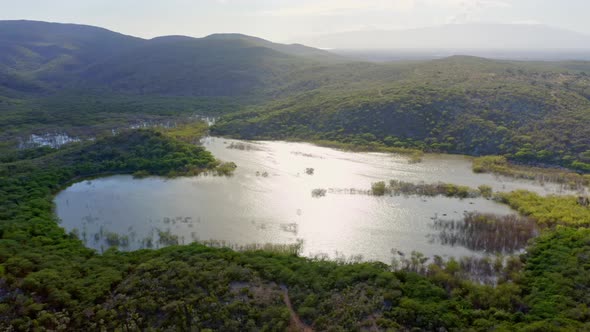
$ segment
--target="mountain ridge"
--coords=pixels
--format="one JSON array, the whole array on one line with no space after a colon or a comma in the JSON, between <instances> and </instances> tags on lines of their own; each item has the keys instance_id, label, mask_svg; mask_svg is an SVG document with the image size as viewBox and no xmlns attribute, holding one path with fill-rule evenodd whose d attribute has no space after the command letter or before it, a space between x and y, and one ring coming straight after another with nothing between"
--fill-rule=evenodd
<instances>
[{"instance_id":1,"label":"mountain ridge","mask_svg":"<svg viewBox=\"0 0 590 332\"><path fill-rule=\"evenodd\" d=\"M275 76L309 64L337 61L342 61L339 57L328 52L296 44L286 45L242 34L214 34L201 38L185 36L161 36L149 40L125 35L102 28L84 25L53 23L21 20L17 21L0 21L0 73L2 77L14 77L14 80L1 79L0 83L5 89L26 92L53 91L76 88L93 89L141 94L149 93L191 95L241 95L259 91L276 84ZM5 81L22 82L16 84Z\"/></svg>"}]
</instances>

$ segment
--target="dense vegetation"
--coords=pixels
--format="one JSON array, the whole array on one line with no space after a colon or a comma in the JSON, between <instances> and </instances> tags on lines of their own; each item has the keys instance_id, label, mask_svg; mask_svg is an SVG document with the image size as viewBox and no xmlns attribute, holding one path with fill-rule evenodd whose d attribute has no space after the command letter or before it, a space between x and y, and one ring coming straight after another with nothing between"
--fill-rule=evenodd
<instances>
[{"instance_id":1,"label":"dense vegetation","mask_svg":"<svg viewBox=\"0 0 590 332\"><path fill-rule=\"evenodd\" d=\"M501 62L467 57L453 57L419 64L381 65L383 71L391 74L390 78L385 80L378 77L360 86L339 87L329 86L223 117L213 129L214 133L245 138L269 138L338 141L360 145L375 145L412 148L476 155L504 155L510 159L524 163L558 164L588 172L588 125L590 118L590 103L586 89L590 83L586 68L579 72L568 71L557 64L543 66L532 63Z\"/></svg>"},{"instance_id":2,"label":"dense vegetation","mask_svg":"<svg viewBox=\"0 0 590 332\"><path fill-rule=\"evenodd\" d=\"M546 233L534 242L526 255L503 260L430 260L416 253L396 260L396 264L339 262L298 257L292 248L238 251L208 247L198 244L122 253L112 248L101 255L85 247L75 234L67 234L59 226L52 211L52 195L72 180L112 172L130 173L142 170L150 173L173 175L190 173L217 165L211 155L200 148L152 131L131 131L89 143L76 143L60 150L44 149L37 153L21 154L0 166L0 291L0 327L4 329L25 330L43 329L62 330L127 330L148 329L171 330L282 330L309 326L319 330L396 329L498 330L559 331L588 329L588 280L590 232L585 228L560 228ZM475 272L488 282L482 283L466 278Z\"/></svg>"},{"instance_id":3,"label":"dense vegetation","mask_svg":"<svg viewBox=\"0 0 590 332\"><path fill-rule=\"evenodd\" d=\"M113 130L117 131L140 126L156 127L180 125L198 120L195 116L219 115L239 108L238 104L234 101L222 98L209 99L193 97L172 97L146 96L139 98L135 96L110 94L112 95L100 94L94 95L86 93L64 93L47 96L33 96L5 101L0 96L0 121L2 130L0 132L0 152L7 152L14 149L22 140L26 140L30 134L59 133L65 133L73 137L89 138L104 135L111 135Z\"/></svg>"},{"instance_id":4,"label":"dense vegetation","mask_svg":"<svg viewBox=\"0 0 590 332\"><path fill-rule=\"evenodd\" d=\"M579 204L577 197L571 196L555 196L553 195L544 197L527 191L520 190L508 193L502 193L498 195L498 199L508 204L514 209L524 215L533 217L538 223L546 225L553 225L560 224L564 225L583 226L587 227L590 223L590 208Z\"/></svg>"}]
</instances>

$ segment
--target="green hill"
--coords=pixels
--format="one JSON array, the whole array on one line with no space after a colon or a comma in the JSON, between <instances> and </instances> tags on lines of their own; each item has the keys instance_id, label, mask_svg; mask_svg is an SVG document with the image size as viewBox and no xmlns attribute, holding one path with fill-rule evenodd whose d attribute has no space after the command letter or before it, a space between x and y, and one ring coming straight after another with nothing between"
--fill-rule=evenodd
<instances>
[{"instance_id":1,"label":"green hill","mask_svg":"<svg viewBox=\"0 0 590 332\"><path fill-rule=\"evenodd\" d=\"M21 20L23 21L0 21L0 72L15 74L32 81L37 80L48 83L62 82L82 68L127 49L134 47L142 43L141 39L124 35L100 28L82 25L52 23Z\"/></svg>"},{"instance_id":2,"label":"green hill","mask_svg":"<svg viewBox=\"0 0 590 332\"><path fill-rule=\"evenodd\" d=\"M149 43L91 66L80 74L81 82L89 87L100 87L111 90L140 94L184 95L203 96L244 95L248 93L256 93L260 90L279 83L281 76L290 70L305 65L305 60L239 39L229 40L201 39Z\"/></svg>"},{"instance_id":3,"label":"green hill","mask_svg":"<svg viewBox=\"0 0 590 332\"><path fill-rule=\"evenodd\" d=\"M578 71L569 70L570 63L549 65L544 64L495 61L470 57L452 57L446 59L414 64L380 66L381 76L371 80L360 75L361 84L349 84L345 87L328 85L316 90L271 103L242 112L225 116L214 128L214 134L246 138L328 140L367 146L373 144L477 155L502 154L521 161L564 165L589 171L590 132L587 125L590 121L590 102L588 98L590 80L586 73L587 64L576 64Z\"/></svg>"},{"instance_id":4,"label":"green hill","mask_svg":"<svg viewBox=\"0 0 590 332\"><path fill-rule=\"evenodd\" d=\"M406 147L474 155L501 154L523 162L563 165L585 171L590 171L590 76L590 62L509 62L462 56L423 62L370 63L348 60L325 51L299 45L285 45L239 34L216 34L203 38L168 36L145 40L89 26L26 21L0 21L0 84L0 96L13 101L0 103L0 118L13 132L25 128L40 128L49 123L59 126L62 119L79 127L86 121L101 122L110 114L120 116L127 113L159 115L176 110L224 116L213 129L214 134L246 138L326 140L367 147L376 146ZM170 107L162 107L162 97Z\"/></svg>"}]
</instances>

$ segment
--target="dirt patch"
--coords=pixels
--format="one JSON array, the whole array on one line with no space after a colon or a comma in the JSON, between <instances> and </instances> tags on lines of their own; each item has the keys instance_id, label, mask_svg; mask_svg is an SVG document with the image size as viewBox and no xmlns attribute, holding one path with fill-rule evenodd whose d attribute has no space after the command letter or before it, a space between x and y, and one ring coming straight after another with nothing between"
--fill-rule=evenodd
<instances>
[{"instance_id":1,"label":"dirt patch","mask_svg":"<svg viewBox=\"0 0 590 332\"><path fill-rule=\"evenodd\" d=\"M288 292L288 289L284 284L279 287L282 289L284 302L289 310L291 318L291 323L288 331L295 331L312 332L313 330L312 328L303 322L293 308Z\"/></svg>"}]
</instances>

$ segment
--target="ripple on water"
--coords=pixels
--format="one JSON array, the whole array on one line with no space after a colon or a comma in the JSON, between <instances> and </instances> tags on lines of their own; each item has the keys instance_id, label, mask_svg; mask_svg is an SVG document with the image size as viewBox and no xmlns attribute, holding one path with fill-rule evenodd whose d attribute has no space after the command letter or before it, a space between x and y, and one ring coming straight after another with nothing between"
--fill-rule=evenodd
<instances>
[{"instance_id":1,"label":"ripple on water","mask_svg":"<svg viewBox=\"0 0 590 332\"><path fill-rule=\"evenodd\" d=\"M433 224L436 219L462 220L465 212L493 213L505 216L513 212L507 207L485 199L458 199L443 197L376 197L363 194L375 181L394 179L410 182L444 182L473 187L488 185L498 191L507 191L521 188L545 194L560 191L558 186L536 184L532 182L499 179L491 175L472 173L470 158L453 155L426 155L422 163L410 164L405 156L380 153L361 153L345 152L303 143L275 142L244 142L209 137L204 144L219 159L236 162L238 168L232 178L204 176L185 178L165 179L154 177L142 179L119 175L74 184L56 196L55 201L61 224L68 231L76 230L89 247L101 250L115 243L122 249L156 248L172 244L189 243L193 241L217 240L240 245L269 243L284 244L302 240L304 255L326 254L331 257L361 255L366 259L390 262L392 248L406 252L416 250L428 255L459 256L483 253L482 248L456 240L452 244L439 240L433 241ZM333 188L361 189L355 194L336 192ZM313 189L327 189L324 196L315 198L312 194ZM257 147L253 149L226 148L240 143ZM305 173L311 167L313 172Z\"/></svg>"}]
</instances>

